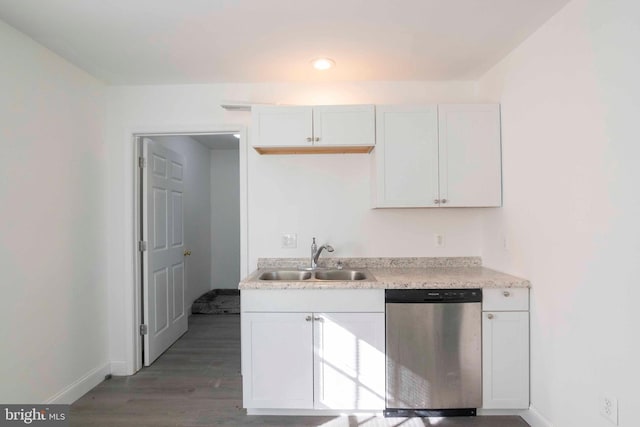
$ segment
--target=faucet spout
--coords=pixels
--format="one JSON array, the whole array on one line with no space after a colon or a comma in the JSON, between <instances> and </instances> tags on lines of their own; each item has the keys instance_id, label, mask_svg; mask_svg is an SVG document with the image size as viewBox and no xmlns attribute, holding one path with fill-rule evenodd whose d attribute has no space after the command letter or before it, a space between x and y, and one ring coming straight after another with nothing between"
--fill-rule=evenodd
<instances>
[{"instance_id":1,"label":"faucet spout","mask_svg":"<svg viewBox=\"0 0 640 427\"><path fill-rule=\"evenodd\" d=\"M334 248L330 245L326 244L322 245L318 248L315 242L315 238L313 238L313 242L311 248L311 268L313 269L317 268L317 263L320 256L320 255L324 249L328 252L334 252Z\"/></svg>"}]
</instances>

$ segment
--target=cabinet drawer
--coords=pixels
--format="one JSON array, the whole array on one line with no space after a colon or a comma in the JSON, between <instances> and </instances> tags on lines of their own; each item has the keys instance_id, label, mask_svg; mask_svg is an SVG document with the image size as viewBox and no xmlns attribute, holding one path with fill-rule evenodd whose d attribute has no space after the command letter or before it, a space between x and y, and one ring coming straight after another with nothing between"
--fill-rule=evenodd
<instances>
[{"instance_id":1,"label":"cabinet drawer","mask_svg":"<svg viewBox=\"0 0 640 427\"><path fill-rule=\"evenodd\" d=\"M495 289L483 289L483 311L529 311L529 292L528 288L497 288Z\"/></svg>"},{"instance_id":2,"label":"cabinet drawer","mask_svg":"<svg viewBox=\"0 0 640 427\"><path fill-rule=\"evenodd\" d=\"M259 290L252 289L241 291L241 312L384 312L384 289L294 289L272 290Z\"/></svg>"}]
</instances>

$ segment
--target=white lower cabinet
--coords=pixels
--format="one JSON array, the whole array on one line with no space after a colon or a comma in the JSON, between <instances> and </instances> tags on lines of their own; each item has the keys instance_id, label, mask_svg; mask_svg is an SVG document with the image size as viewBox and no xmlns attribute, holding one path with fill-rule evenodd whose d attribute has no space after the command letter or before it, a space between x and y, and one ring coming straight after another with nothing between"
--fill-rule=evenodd
<instances>
[{"instance_id":1,"label":"white lower cabinet","mask_svg":"<svg viewBox=\"0 0 640 427\"><path fill-rule=\"evenodd\" d=\"M245 313L243 317L243 344L249 348L242 348L244 361L243 386L244 405L248 408L313 408L313 371L311 350L313 345L312 322L304 320L310 314L298 313Z\"/></svg>"},{"instance_id":2,"label":"white lower cabinet","mask_svg":"<svg viewBox=\"0 0 640 427\"><path fill-rule=\"evenodd\" d=\"M242 338L243 404L249 410L290 410L379 411L385 408L385 323L383 290L364 290L320 291L289 290L285 291L242 291ZM529 407L529 318L527 289L492 289L483 291L482 347L483 409L525 409Z\"/></svg>"},{"instance_id":3,"label":"white lower cabinet","mask_svg":"<svg viewBox=\"0 0 640 427\"><path fill-rule=\"evenodd\" d=\"M299 294L304 298L295 303L286 301L287 295L274 291L267 295L243 290L244 306L241 316L242 326L242 352L243 398L244 408L252 409L384 410L385 358L384 294L382 290L360 290L363 297L357 301L350 298L356 295L353 290L336 292L326 291L317 294L312 291ZM351 312L347 311L349 304L360 309L373 311ZM250 311L256 309L264 310L267 305L283 311ZM293 311L315 307L318 311ZM336 311L319 311L320 309L335 309Z\"/></svg>"},{"instance_id":4,"label":"white lower cabinet","mask_svg":"<svg viewBox=\"0 0 640 427\"><path fill-rule=\"evenodd\" d=\"M527 409L529 405L529 311L483 311L482 328L483 384L483 409ZM504 291L504 309L509 309L516 297L522 300L522 296L510 291ZM488 298L483 298L487 303L492 301Z\"/></svg>"},{"instance_id":5,"label":"white lower cabinet","mask_svg":"<svg viewBox=\"0 0 640 427\"><path fill-rule=\"evenodd\" d=\"M379 410L384 409L385 371L385 358L384 313L322 313L314 315L314 408L319 409L338 409Z\"/></svg>"}]
</instances>

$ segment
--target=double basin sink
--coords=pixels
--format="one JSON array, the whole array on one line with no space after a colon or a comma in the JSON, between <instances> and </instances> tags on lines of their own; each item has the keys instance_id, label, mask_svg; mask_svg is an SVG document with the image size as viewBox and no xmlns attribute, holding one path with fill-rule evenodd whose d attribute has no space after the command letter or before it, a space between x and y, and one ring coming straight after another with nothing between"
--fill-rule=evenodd
<instances>
[{"instance_id":1,"label":"double basin sink","mask_svg":"<svg viewBox=\"0 0 640 427\"><path fill-rule=\"evenodd\" d=\"M261 273L258 277L258 280L275 281L357 281L370 279L370 275L365 271L361 270L343 269L325 269L321 270L308 271L288 270L279 270Z\"/></svg>"}]
</instances>

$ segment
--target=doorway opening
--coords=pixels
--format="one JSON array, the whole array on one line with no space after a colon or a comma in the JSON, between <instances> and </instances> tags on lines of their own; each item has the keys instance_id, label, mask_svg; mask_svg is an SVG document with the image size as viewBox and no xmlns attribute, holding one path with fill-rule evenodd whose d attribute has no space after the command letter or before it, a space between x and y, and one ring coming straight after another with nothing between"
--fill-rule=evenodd
<instances>
[{"instance_id":1,"label":"doorway opening","mask_svg":"<svg viewBox=\"0 0 640 427\"><path fill-rule=\"evenodd\" d=\"M223 293L235 293L246 261L246 221L246 150L243 130L208 133L136 134L136 153L138 169L136 188L137 222L136 239L140 242L137 260L136 315L141 333L136 341L136 371L149 365L188 329L188 320L194 301L213 290ZM172 258L165 255L173 250L180 253Z\"/></svg>"}]
</instances>

